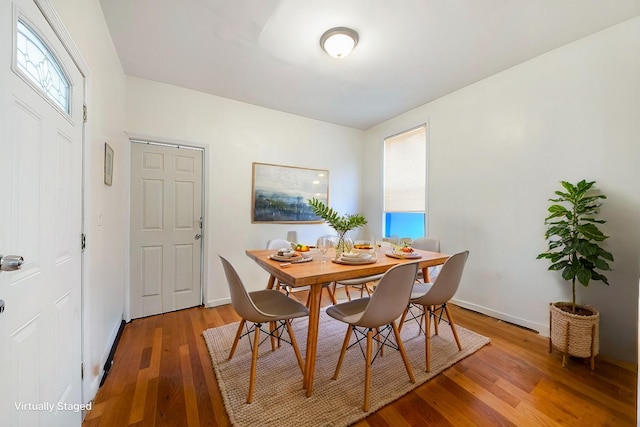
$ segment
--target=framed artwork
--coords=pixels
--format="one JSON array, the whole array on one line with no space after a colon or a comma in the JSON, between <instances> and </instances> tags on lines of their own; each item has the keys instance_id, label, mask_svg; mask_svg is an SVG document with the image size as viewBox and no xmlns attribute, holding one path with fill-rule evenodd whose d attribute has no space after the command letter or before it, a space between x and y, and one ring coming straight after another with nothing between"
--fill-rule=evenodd
<instances>
[{"instance_id":1,"label":"framed artwork","mask_svg":"<svg viewBox=\"0 0 640 427\"><path fill-rule=\"evenodd\" d=\"M252 223L322 223L322 219L314 214L307 201L314 197L328 205L329 183L329 170L313 169L261 163L254 162L252 178Z\"/></svg>"},{"instance_id":2,"label":"framed artwork","mask_svg":"<svg viewBox=\"0 0 640 427\"><path fill-rule=\"evenodd\" d=\"M109 186L112 186L113 169L114 153L113 149L110 147L108 143L105 143L104 167L104 183Z\"/></svg>"}]
</instances>

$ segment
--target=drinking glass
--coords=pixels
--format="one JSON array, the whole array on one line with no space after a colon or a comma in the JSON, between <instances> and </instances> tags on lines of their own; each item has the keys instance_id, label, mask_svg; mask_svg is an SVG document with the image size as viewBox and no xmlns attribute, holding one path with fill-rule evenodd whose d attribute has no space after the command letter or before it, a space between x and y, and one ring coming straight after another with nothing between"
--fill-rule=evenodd
<instances>
[{"instance_id":1,"label":"drinking glass","mask_svg":"<svg viewBox=\"0 0 640 427\"><path fill-rule=\"evenodd\" d=\"M321 262L326 262L326 255L328 251L333 245L333 241L330 237L326 236L323 236L317 239L317 248L321 255Z\"/></svg>"}]
</instances>

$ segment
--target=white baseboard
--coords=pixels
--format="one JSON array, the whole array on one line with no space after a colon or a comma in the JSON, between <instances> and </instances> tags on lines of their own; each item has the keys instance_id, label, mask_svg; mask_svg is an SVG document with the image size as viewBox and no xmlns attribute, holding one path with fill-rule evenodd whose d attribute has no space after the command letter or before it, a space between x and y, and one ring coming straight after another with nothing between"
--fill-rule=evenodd
<instances>
[{"instance_id":1,"label":"white baseboard","mask_svg":"<svg viewBox=\"0 0 640 427\"><path fill-rule=\"evenodd\" d=\"M218 306L223 305L230 304L231 302L230 298L228 296L227 298L223 298L212 300L210 300L205 303L205 307L209 308Z\"/></svg>"},{"instance_id":2,"label":"white baseboard","mask_svg":"<svg viewBox=\"0 0 640 427\"><path fill-rule=\"evenodd\" d=\"M484 314L491 317L495 318L536 331L542 336L549 337L549 325L530 321L529 320L517 317L468 302L459 300L454 298L450 301L454 304L464 308Z\"/></svg>"}]
</instances>

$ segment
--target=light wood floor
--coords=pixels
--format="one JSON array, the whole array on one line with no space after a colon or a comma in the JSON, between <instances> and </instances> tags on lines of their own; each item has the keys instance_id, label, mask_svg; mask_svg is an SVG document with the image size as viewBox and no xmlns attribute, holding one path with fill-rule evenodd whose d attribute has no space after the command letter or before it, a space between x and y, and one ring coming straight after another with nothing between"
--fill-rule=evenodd
<instances>
[{"instance_id":1,"label":"light wood floor","mask_svg":"<svg viewBox=\"0 0 640 427\"><path fill-rule=\"evenodd\" d=\"M485 426L636 426L636 367L596 358L596 372L590 371L587 360L570 359L567 368L561 368L561 353L548 353L548 340L532 332L477 313L452 306L454 319L458 324L491 338L491 343L403 397L360 422L356 426ZM237 316L230 305L208 309L200 307L136 320L126 325L109 375L97 394L92 411L87 414L82 427L144 426L228 426L229 422L201 332L206 329L237 321ZM301 291L298 297L304 302L305 296Z\"/></svg>"}]
</instances>

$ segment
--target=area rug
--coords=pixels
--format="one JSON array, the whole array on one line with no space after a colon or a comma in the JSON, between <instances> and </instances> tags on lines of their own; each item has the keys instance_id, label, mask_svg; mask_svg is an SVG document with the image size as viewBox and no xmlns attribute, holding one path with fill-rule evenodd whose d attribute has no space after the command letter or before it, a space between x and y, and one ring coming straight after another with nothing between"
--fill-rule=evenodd
<instances>
[{"instance_id":1,"label":"area rug","mask_svg":"<svg viewBox=\"0 0 640 427\"><path fill-rule=\"evenodd\" d=\"M449 326L443 322L439 328L439 336L432 336L431 355L431 373L425 371L425 353L424 335L418 335L417 322L406 322L401 333L416 382L410 383L399 352L387 347L382 357L377 357L372 365L370 407L368 412L363 411L365 361L362 353L357 345L347 351L338 379L332 379L346 330L346 325L329 317L322 309L320 321L318 348L313 393L308 399L302 386L302 375L291 346L285 343L273 353L268 339L260 347L253 403L247 404L251 356L248 337L241 338L232 360L227 359L238 326L238 322L220 327L209 329L203 332L210 354L223 400L233 426L347 426L362 419L391 402L397 399L490 342L490 339L458 326L457 330L464 350L459 352ZM292 326L304 360L306 344L307 319L294 319Z\"/></svg>"}]
</instances>

